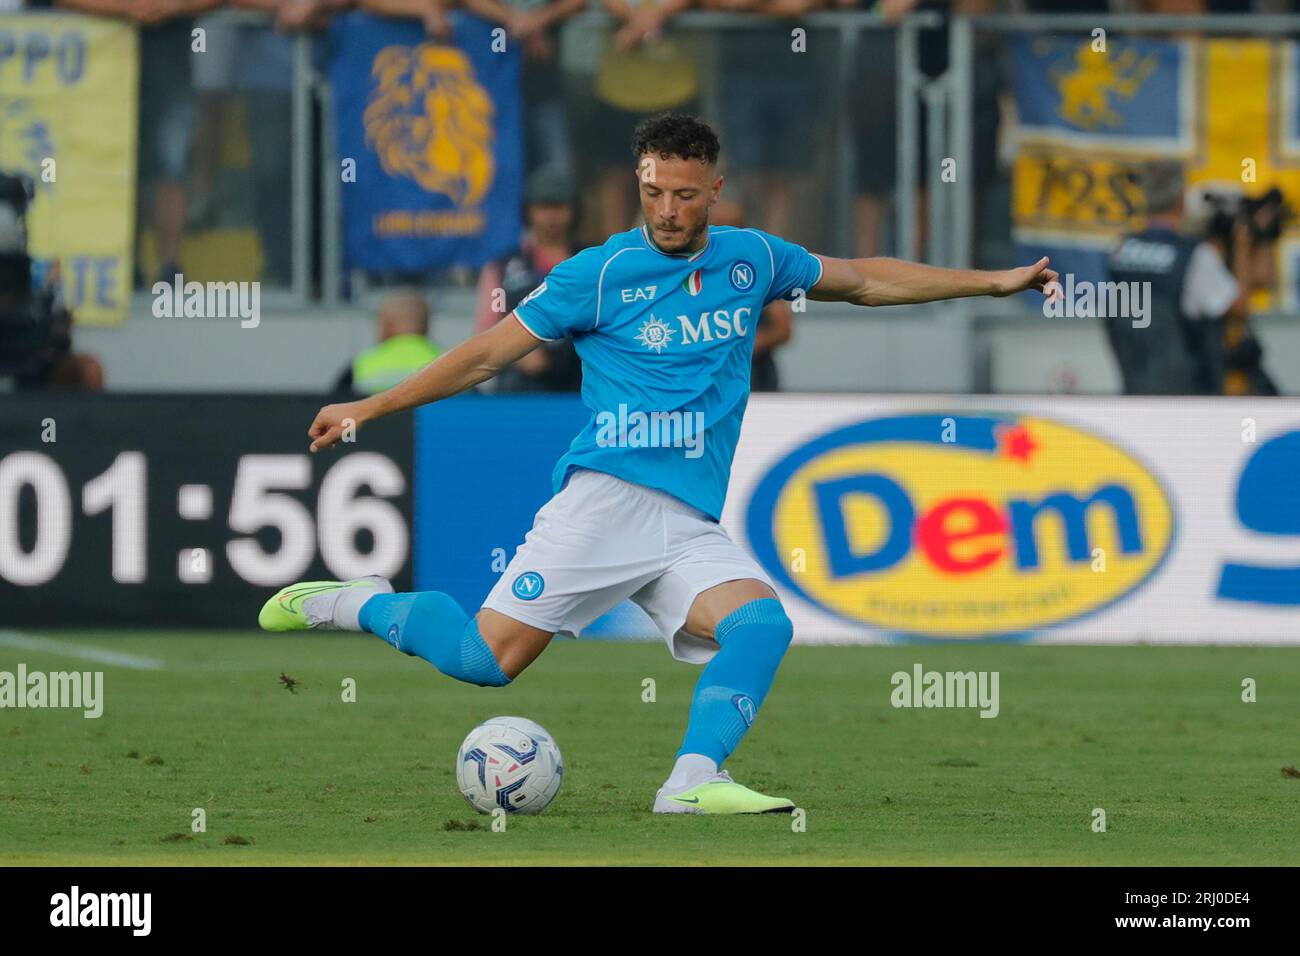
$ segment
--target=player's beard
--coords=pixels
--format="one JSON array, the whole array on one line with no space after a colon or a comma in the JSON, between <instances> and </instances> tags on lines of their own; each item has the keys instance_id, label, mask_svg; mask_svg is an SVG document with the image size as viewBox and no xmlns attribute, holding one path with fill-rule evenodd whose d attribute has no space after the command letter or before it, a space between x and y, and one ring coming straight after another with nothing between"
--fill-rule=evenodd
<instances>
[{"instance_id":1,"label":"player's beard","mask_svg":"<svg viewBox=\"0 0 1300 956\"><path fill-rule=\"evenodd\" d=\"M691 229L683 228L681 232L670 233L666 236L660 235L655 235L656 243L662 251L670 253L684 253L698 251L702 243L702 236L706 233L708 226L707 216L699 225Z\"/></svg>"}]
</instances>

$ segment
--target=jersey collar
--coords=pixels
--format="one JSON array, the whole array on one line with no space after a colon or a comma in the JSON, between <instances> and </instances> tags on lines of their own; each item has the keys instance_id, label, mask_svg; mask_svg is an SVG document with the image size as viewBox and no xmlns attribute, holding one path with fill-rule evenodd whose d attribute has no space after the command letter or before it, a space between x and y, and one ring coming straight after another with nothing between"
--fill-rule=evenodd
<instances>
[{"instance_id":1,"label":"jersey collar","mask_svg":"<svg viewBox=\"0 0 1300 956\"><path fill-rule=\"evenodd\" d=\"M669 253L664 251L657 246L648 232L648 226L644 224L639 228L644 241L649 249L663 256L674 258L682 258L690 262L696 261L709 249L711 241L711 232L706 228L706 242L701 249L689 255L681 253Z\"/></svg>"}]
</instances>

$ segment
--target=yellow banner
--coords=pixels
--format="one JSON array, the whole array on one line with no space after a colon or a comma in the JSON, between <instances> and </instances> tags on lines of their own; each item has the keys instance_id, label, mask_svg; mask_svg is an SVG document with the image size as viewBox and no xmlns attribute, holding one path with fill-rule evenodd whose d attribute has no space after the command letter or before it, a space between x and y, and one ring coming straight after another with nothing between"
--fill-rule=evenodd
<instances>
[{"instance_id":1,"label":"yellow banner","mask_svg":"<svg viewBox=\"0 0 1300 956\"><path fill-rule=\"evenodd\" d=\"M1122 156L1099 156L1058 146L1026 145L1020 149L1013 166L1013 189L1015 221L1018 226L1058 232L1082 239L1089 233L1108 240L1140 225L1144 211L1144 199L1135 179L1147 159Z\"/></svg>"},{"instance_id":2,"label":"yellow banner","mask_svg":"<svg viewBox=\"0 0 1300 956\"><path fill-rule=\"evenodd\" d=\"M69 14L41 15L0 16L0 170L26 172L36 183L36 197L28 213L31 256L58 263L65 299L80 324L116 324L124 320L129 306L132 283L132 245L135 205L138 75L138 43L136 27L108 20Z\"/></svg>"},{"instance_id":3,"label":"yellow banner","mask_svg":"<svg viewBox=\"0 0 1300 956\"><path fill-rule=\"evenodd\" d=\"M1293 208L1300 208L1300 54L1292 40L1216 38L1163 44L1179 54L1148 71L1137 70L1133 52L1089 55L1091 40L1080 38L1075 56L1064 66L1021 58L1032 72L1020 77L1022 97L1044 86L1053 86L1060 108L1022 133L1013 169L1013 219L1019 240L1070 249L1101 250L1122 234L1143 227L1146 204L1137 180L1143 166L1157 157L1182 160L1188 184L1259 197L1271 187L1279 187ZM1257 291L1254 306L1300 308L1300 222L1292 222L1279 243L1277 288ZM1171 98L1165 105L1172 129L1164 129L1136 95L1166 74ZM1110 119L1081 128L1078 117L1104 114ZM1066 106L1090 103L1093 113ZM1172 75L1185 70L1186 83ZM1132 76L1120 68L1128 61Z\"/></svg>"},{"instance_id":4,"label":"yellow banner","mask_svg":"<svg viewBox=\"0 0 1300 956\"><path fill-rule=\"evenodd\" d=\"M1064 143L1045 135L1024 134L1014 168L1015 222L1023 227L1092 232L1114 236L1141 221L1143 198L1131 180L1149 160L1161 157L1185 159L1188 185L1218 182L1232 185L1253 196L1277 184L1294 203L1300 200L1300 163L1277 147L1285 97L1278 94L1286 45L1278 41L1213 39L1189 44L1198 101L1188 112L1192 124L1193 153L1188 157L1174 137L1164 148L1148 143L1144 149L1114 148L1101 137L1090 143L1084 134Z\"/></svg>"}]
</instances>

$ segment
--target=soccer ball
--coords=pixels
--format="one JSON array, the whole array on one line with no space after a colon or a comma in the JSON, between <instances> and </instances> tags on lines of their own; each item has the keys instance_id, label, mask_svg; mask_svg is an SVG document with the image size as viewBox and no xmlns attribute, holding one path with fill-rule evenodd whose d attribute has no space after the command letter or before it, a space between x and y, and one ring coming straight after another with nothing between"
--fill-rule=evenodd
<instances>
[{"instance_id":1,"label":"soccer ball","mask_svg":"<svg viewBox=\"0 0 1300 956\"><path fill-rule=\"evenodd\" d=\"M498 807L509 813L537 814L547 807L559 791L563 775L563 764L560 750L549 733L536 722L520 717L494 717L474 728L466 737L457 754L456 774L460 791L474 808L483 813L490 813Z\"/></svg>"}]
</instances>

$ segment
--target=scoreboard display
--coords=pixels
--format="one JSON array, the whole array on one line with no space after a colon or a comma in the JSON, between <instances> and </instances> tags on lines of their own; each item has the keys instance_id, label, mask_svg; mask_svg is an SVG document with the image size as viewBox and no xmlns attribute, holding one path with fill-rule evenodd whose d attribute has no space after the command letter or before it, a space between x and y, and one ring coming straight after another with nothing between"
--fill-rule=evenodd
<instances>
[{"instance_id":1,"label":"scoreboard display","mask_svg":"<svg viewBox=\"0 0 1300 956\"><path fill-rule=\"evenodd\" d=\"M376 573L392 579L398 590L409 589L411 580L412 428L409 415L371 423L335 450L309 455L306 430L324 400L316 396L78 396L45 393L9 395L0 405L0 626L255 626L259 605L276 589L297 579L341 579Z\"/></svg>"}]
</instances>

